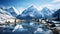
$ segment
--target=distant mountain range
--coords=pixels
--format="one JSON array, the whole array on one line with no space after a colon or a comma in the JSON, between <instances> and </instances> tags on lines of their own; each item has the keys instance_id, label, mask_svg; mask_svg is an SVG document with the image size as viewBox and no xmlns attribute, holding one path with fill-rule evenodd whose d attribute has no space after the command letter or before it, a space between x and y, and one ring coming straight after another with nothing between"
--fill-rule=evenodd
<instances>
[{"instance_id":1,"label":"distant mountain range","mask_svg":"<svg viewBox=\"0 0 60 34\"><path fill-rule=\"evenodd\" d=\"M34 6L31 6L30 7L23 11L21 15L18 15L18 17L17 18L21 19L23 17L23 18L26 18L28 16L31 16L27 18L36 18L36 19L40 19L40 18L52 18L53 16L52 15L55 11L49 9L46 7L41 10L41 11L38 11L37 8L35 8ZM23 16L21 17L21 16Z\"/></svg>"},{"instance_id":2,"label":"distant mountain range","mask_svg":"<svg viewBox=\"0 0 60 34\"><path fill-rule=\"evenodd\" d=\"M20 14L18 10L14 7L9 7L11 8L7 9L0 8L0 19L1 21L5 20L9 18L13 18L24 19L30 19L35 18L35 19L48 18L52 18L53 16L53 14L58 13L60 12L60 11L55 11L50 9L46 7L44 8L40 11L38 11L36 7L32 5L32 6L29 7L22 12L22 14Z\"/></svg>"}]
</instances>

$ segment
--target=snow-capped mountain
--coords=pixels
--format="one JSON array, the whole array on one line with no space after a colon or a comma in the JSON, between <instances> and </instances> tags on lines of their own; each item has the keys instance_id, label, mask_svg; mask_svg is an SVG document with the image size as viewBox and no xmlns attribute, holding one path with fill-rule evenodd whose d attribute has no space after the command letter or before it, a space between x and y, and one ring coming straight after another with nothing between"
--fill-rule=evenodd
<instances>
[{"instance_id":1,"label":"snow-capped mountain","mask_svg":"<svg viewBox=\"0 0 60 34\"><path fill-rule=\"evenodd\" d=\"M53 13L54 13L54 11L47 8L46 7L44 8L40 11L38 11L36 7L32 5L32 6L29 7L22 12L22 14L20 14L18 10L14 7L9 7L11 8L7 9L0 8L0 14L1 14L5 15L4 14L9 16L6 17L10 16L15 17L19 19L30 19L34 18L39 19L43 17L44 18L51 18Z\"/></svg>"},{"instance_id":2,"label":"snow-capped mountain","mask_svg":"<svg viewBox=\"0 0 60 34\"><path fill-rule=\"evenodd\" d=\"M9 15L11 14L7 12L0 8L0 23L4 22L3 23L8 19L13 18L15 18L11 15Z\"/></svg>"},{"instance_id":3,"label":"snow-capped mountain","mask_svg":"<svg viewBox=\"0 0 60 34\"><path fill-rule=\"evenodd\" d=\"M54 11L49 9L45 7L46 8L43 8L40 12L43 18L52 18L52 13L53 15Z\"/></svg>"},{"instance_id":4,"label":"snow-capped mountain","mask_svg":"<svg viewBox=\"0 0 60 34\"><path fill-rule=\"evenodd\" d=\"M21 16L24 16L22 17L27 16L35 18L41 18L42 17L40 13L38 11L36 7L32 5L33 6L31 6L22 12Z\"/></svg>"},{"instance_id":5,"label":"snow-capped mountain","mask_svg":"<svg viewBox=\"0 0 60 34\"><path fill-rule=\"evenodd\" d=\"M10 13L12 16L17 17L15 16L19 15L19 11L14 7L12 7L6 10L6 11Z\"/></svg>"}]
</instances>

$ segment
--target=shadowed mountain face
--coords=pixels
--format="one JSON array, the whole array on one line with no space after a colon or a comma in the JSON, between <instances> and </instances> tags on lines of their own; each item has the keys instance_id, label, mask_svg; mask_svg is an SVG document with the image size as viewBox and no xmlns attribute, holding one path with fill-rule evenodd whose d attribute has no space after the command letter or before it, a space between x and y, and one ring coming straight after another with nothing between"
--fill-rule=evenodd
<instances>
[{"instance_id":1,"label":"shadowed mountain face","mask_svg":"<svg viewBox=\"0 0 60 34\"><path fill-rule=\"evenodd\" d=\"M54 19L60 21L60 9L58 9L53 15L53 17L56 17L56 19Z\"/></svg>"},{"instance_id":2,"label":"shadowed mountain face","mask_svg":"<svg viewBox=\"0 0 60 34\"><path fill-rule=\"evenodd\" d=\"M55 17L58 16L60 17L60 9L58 9L54 14Z\"/></svg>"}]
</instances>

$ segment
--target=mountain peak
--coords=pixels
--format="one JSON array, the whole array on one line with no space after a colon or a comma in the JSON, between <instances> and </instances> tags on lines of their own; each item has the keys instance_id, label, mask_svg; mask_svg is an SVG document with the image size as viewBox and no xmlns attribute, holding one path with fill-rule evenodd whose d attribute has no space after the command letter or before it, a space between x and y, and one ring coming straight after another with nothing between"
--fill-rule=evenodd
<instances>
[{"instance_id":1,"label":"mountain peak","mask_svg":"<svg viewBox=\"0 0 60 34\"><path fill-rule=\"evenodd\" d=\"M46 13L51 11L46 7L45 6L42 10L42 12Z\"/></svg>"},{"instance_id":2,"label":"mountain peak","mask_svg":"<svg viewBox=\"0 0 60 34\"><path fill-rule=\"evenodd\" d=\"M33 5L23 11L22 14L27 14L28 12L28 14L32 12L38 11L36 7Z\"/></svg>"},{"instance_id":3,"label":"mountain peak","mask_svg":"<svg viewBox=\"0 0 60 34\"><path fill-rule=\"evenodd\" d=\"M32 5L28 8L32 8L33 9L37 7L34 5Z\"/></svg>"},{"instance_id":4,"label":"mountain peak","mask_svg":"<svg viewBox=\"0 0 60 34\"><path fill-rule=\"evenodd\" d=\"M15 7L10 7L9 10L13 10L12 13L14 11L18 16L19 12Z\"/></svg>"},{"instance_id":5,"label":"mountain peak","mask_svg":"<svg viewBox=\"0 0 60 34\"><path fill-rule=\"evenodd\" d=\"M23 11L22 14L23 16L26 15L24 16L28 15L30 19L31 16L32 17L37 18L41 18L42 17L40 13L38 12L37 8L33 5Z\"/></svg>"},{"instance_id":6,"label":"mountain peak","mask_svg":"<svg viewBox=\"0 0 60 34\"><path fill-rule=\"evenodd\" d=\"M11 7L8 9L10 9L14 10L15 8L16 7Z\"/></svg>"}]
</instances>

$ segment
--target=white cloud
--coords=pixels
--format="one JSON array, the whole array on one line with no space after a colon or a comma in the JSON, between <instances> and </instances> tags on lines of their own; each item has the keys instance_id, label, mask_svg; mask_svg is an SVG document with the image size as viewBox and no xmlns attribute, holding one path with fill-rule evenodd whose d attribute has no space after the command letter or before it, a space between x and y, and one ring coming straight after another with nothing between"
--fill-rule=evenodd
<instances>
[{"instance_id":1,"label":"white cloud","mask_svg":"<svg viewBox=\"0 0 60 34\"><path fill-rule=\"evenodd\" d=\"M53 2L60 2L60 0L53 0Z\"/></svg>"},{"instance_id":2,"label":"white cloud","mask_svg":"<svg viewBox=\"0 0 60 34\"><path fill-rule=\"evenodd\" d=\"M40 10L41 10L45 7L46 7L53 10L55 9L59 9L60 8L60 4L44 4L46 5L42 5L37 8Z\"/></svg>"}]
</instances>

